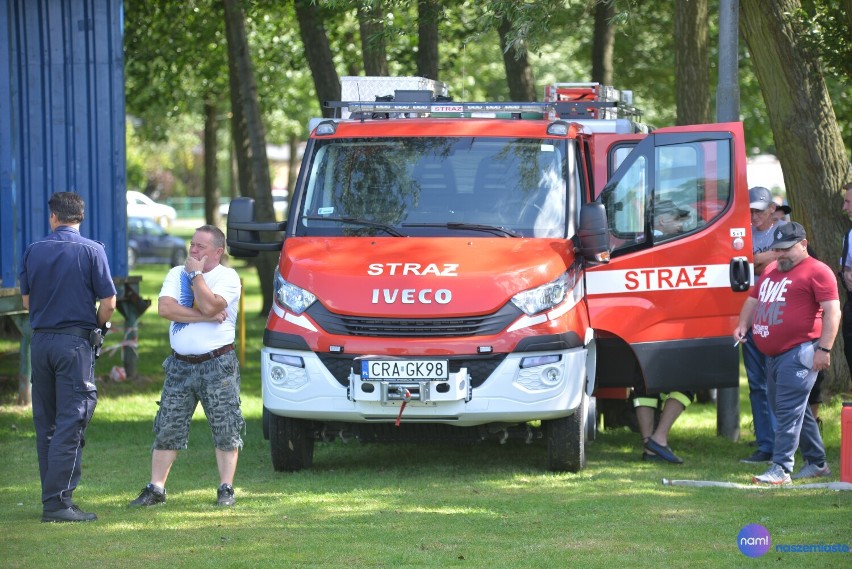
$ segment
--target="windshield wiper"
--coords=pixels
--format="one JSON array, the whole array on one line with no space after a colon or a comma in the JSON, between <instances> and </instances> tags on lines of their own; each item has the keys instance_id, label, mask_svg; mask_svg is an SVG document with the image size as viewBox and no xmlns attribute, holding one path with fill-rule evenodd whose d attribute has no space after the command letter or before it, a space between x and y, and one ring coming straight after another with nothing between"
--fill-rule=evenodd
<instances>
[{"instance_id":1,"label":"windshield wiper","mask_svg":"<svg viewBox=\"0 0 852 569\"><path fill-rule=\"evenodd\" d=\"M405 237L406 235L400 232L391 226L386 224L352 217L343 217L339 216L335 217L329 216L319 216L303 215L302 219L313 221L335 221L350 224L376 228L396 237Z\"/></svg>"},{"instance_id":2,"label":"windshield wiper","mask_svg":"<svg viewBox=\"0 0 852 569\"><path fill-rule=\"evenodd\" d=\"M446 223L403 223L401 227L437 227L451 229L477 231L485 232L504 237L511 237L522 238L523 235L511 229L505 227L482 224L478 224L459 222L450 222Z\"/></svg>"}]
</instances>

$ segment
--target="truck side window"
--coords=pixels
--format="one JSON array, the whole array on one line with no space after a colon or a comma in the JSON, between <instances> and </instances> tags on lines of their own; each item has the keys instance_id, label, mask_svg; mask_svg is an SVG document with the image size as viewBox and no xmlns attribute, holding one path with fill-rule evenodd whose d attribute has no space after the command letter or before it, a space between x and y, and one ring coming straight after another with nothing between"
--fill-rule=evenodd
<instances>
[{"instance_id":1,"label":"truck side window","mask_svg":"<svg viewBox=\"0 0 852 569\"><path fill-rule=\"evenodd\" d=\"M613 249L619 249L633 246L645 242L646 238L645 228L646 224L646 199L650 194L651 189L648 185L647 160L644 156L639 156L612 191L606 194L604 204L607 210L610 229L613 241Z\"/></svg>"},{"instance_id":2,"label":"truck side window","mask_svg":"<svg viewBox=\"0 0 852 569\"><path fill-rule=\"evenodd\" d=\"M730 199L730 140L710 140L704 141L656 147L656 164L654 196L654 242L664 241L695 231L710 223L725 210Z\"/></svg>"}]
</instances>

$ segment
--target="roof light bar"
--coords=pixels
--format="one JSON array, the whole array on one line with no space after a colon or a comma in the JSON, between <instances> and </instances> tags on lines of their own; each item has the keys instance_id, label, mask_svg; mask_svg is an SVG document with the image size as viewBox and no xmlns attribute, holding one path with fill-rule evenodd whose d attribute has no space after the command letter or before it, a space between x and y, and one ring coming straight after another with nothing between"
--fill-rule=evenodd
<instances>
[{"instance_id":1,"label":"roof light bar","mask_svg":"<svg viewBox=\"0 0 852 569\"><path fill-rule=\"evenodd\" d=\"M334 108L345 108L354 113L358 112L367 113L409 113L445 116L459 116L470 115L474 113L507 113L511 114L530 113L545 114L554 108L554 103L516 102L470 102L466 103L444 102L421 103L415 102L401 102L379 101L374 102L356 101L349 102L326 102L324 106Z\"/></svg>"},{"instance_id":2,"label":"roof light bar","mask_svg":"<svg viewBox=\"0 0 852 569\"><path fill-rule=\"evenodd\" d=\"M348 110L349 118L368 119L433 117L446 118L455 118L568 119L607 119L639 117L642 112L621 101L579 100L552 100L544 102L447 102L442 101L426 102L382 101L325 101L323 107L335 109L336 116L341 116L341 110Z\"/></svg>"}]
</instances>

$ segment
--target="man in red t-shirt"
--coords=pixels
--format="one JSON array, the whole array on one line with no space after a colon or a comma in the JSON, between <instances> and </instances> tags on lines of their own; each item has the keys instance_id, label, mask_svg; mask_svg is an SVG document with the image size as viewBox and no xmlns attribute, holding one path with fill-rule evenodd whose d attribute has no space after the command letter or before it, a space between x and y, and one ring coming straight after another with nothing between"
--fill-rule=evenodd
<instances>
[{"instance_id":1,"label":"man in red t-shirt","mask_svg":"<svg viewBox=\"0 0 852 569\"><path fill-rule=\"evenodd\" d=\"M817 423L808 404L808 397L819 371L829 368L831 350L840 322L840 303L835 275L828 266L808 255L805 230L800 224L793 222L776 228L771 248L778 253L778 260L766 267L757 286L753 288L741 311L733 336L740 343L750 329L757 348L767 356L768 395L776 417L775 442L771 466L764 474L752 477L755 484L790 484L796 447L800 447L806 464L792 479L799 479L830 475Z\"/></svg>"}]
</instances>

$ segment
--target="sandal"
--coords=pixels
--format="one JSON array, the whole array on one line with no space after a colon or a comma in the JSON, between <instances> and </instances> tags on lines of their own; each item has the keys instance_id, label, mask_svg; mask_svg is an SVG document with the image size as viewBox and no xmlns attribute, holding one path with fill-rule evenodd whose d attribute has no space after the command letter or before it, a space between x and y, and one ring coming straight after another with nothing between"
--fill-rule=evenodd
<instances>
[{"instance_id":1,"label":"sandal","mask_svg":"<svg viewBox=\"0 0 852 569\"><path fill-rule=\"evenodd\" d=\"M655 454L661 459L674 464L681 464L684 462L681 458L674 454L670 447L661 445L650 438L644 444L645 449Z\"/></svg>"}]
</instances>

